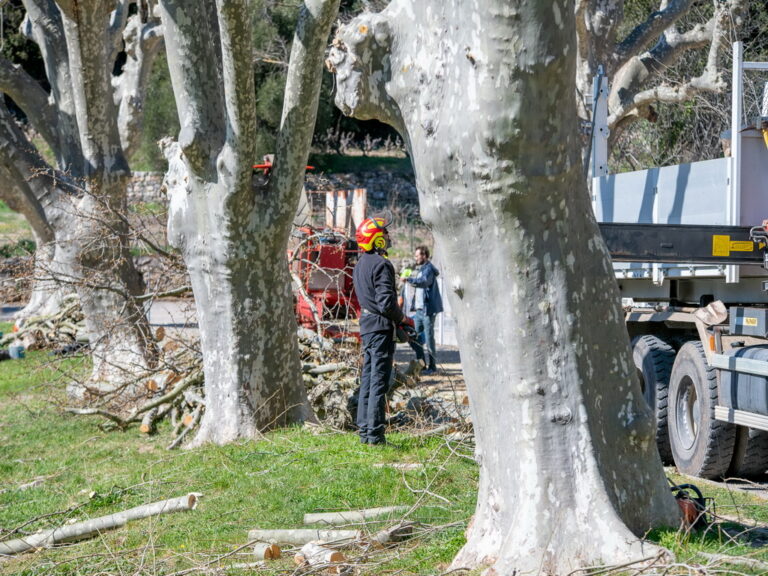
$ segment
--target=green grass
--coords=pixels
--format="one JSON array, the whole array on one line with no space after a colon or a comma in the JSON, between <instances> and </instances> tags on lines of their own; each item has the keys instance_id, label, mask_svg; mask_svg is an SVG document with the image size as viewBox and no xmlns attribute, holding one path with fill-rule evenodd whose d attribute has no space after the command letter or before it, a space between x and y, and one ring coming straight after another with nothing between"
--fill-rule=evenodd
<instances>
[{"instance_id":1,"label":"green grass","mask_svg":"<svg viewBox=\"0 0 768 576\"><path fill-rule=\"evenodd\" d=\"M354 434L312 433L304 429L288 429L269 434L262 441L168 453L165 449L171 438L168 426L162 426L157 436L144 437L135 428L126 432L104 431L98 419L66 415L65 381L58 370L86 372L88 366L81 360L69 360L56 368L48 364L49 357L43 352L30 352L26 360L0 362L0 479L0 528L4 538L9 530L40 517L23 529L33 531L191 492L205 494L197 510L138 521L78 544L15 557L0 564L0 574L51 575L106 574L165 574L201 563L246 544L248 528L301 528L303 513L391 505L418 505L411 517L435 526L453 524L400 547L397 554L383 553L366 573L428 574L449 562L463 542L463 530L474 508L477 469L468 459L455 456L440 439L420 440L395 433L389 437L397 445L378 449L360 445ZM398 462L422 462L424 468L405 472L375 465ZM16 487L42 477L43 484L21 492ZM291 555L275 565L293 571ZM222 562L249 562L245 552Z\"/></svg>"},{"instance_id":2,"label":"green grass","mask_svg":"<svg viewBox=\"0 0 768 576\"><path fill-rule=\"evenodd\" d=\"M361 567L359 574L416 575L441 573L464 542L463 532L475 506L478 468L468 459L455 454L440 438L420 439L402 434L389 435L395 445L379 449L359 445L355 435L293 428L270 433L261 440L226 446L167 452L170 435L167 423L152 437L143 436L134 428L126 432L104 429L100 420L66 414L66 374L87 375L89 361L71 358L52 365L46 352L29 352L26 360L0 362L0 537L7 538L9 531L21 526L26 533L192 492L204 494L197 510L140 520L80 543L0 560L0 574L31 576L113 574L167 575L232 553L220 565L251 561L244 546L249 528L301 528L303 513L393 505L414 506L410 518L438 528L399 546L394 552L380 552ZM753 495L672 474L675 483L696 482L707 497L714 497L720 521L706 531L655 530L647 538L671 549L682 568L671 567L669 574L687 574L685 565L702 565L714 575L712 560L700 554L744 556L768 562L767 536L748 533L738 537L728 535L768 521L768 505ZM295 569L289 553L260 574L290 573ZM764 569L724 564L720 573L762 574ZM419 462L422 469L401 472L386 463ZM17 488L38 478L43 483L23 491ZM8 331L12 325L0 323L0 331Z\"/></svg>"},{"instance_id":3,"label":"green grass","mask_svg":"<svg viewBox=\"0 0 768 576\"><path fill-rule=\"evenodd\" d=\"M160 203L152 201L153 202L138 202L131 204L128 208L130 212L142 215L164 215L167 211L167 207Z\"/></svg>"},{"instance_id":4,"label":"green grass","mask_svg":"<svg viewBox=\"0 0 768 576\"><path fill-rule=\"evenodd\" d=\"M0 246L7 244L12 244L22 240L32 240L32 235L31 228L23 216L11 210L4 202L0 201Z\"/></svg>"}]
</instances>

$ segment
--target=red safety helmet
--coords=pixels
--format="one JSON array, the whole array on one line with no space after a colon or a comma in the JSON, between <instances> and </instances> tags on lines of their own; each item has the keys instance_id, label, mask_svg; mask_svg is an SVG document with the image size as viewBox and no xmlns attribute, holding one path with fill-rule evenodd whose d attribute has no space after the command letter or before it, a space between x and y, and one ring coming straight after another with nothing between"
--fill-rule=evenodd
<instances>
[{"instance_id":1,"label":"red safety helmet","mask_svg":"<svg viewBox=\"0 0 768 576\"><path fill-rule=\"evenodd\" d=\"M386 249L387 241L385 237L387 222L382 218L367 218L357 228L355 238L360 249L366 252L376 249Z\"/></svg>"}]
</instances>

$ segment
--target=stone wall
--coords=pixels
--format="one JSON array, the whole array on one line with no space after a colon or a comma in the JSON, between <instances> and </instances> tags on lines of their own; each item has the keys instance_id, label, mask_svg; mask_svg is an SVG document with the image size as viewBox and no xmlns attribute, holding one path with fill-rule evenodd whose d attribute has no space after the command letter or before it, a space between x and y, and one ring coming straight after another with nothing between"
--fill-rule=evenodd
<instances>
[{"instance_id":1,"label":"stone wall","mask_svg":"<svg viewBox=\"0 0 768 576\"><path fill-rule=\"evenodd\" d=\"M418 203L418 194L412 177L401 173L380 171L375 172L324 174L307 173L306 186L308 192L323 192L334 189L338 190L364 188L368 190L368 203L372 209L380 209L393 205L412 205ZM166 203L165 194L161 192L163 174L158 172L134 172L128 191L128 203L147 202Z\"/></svg>"},{"instance_id":2,"label":"stone wall","mask_svg":"<svg viewBox=\"0 0 768 576\"><path fill-rule=\"evenodd\" d=\"M164 174L159 172L133 172L132 179L128 187L128 204L140 202L153 202L165 204L166 200L165 194L161 192L161 188Z\"/></svg>"}]
</instances>

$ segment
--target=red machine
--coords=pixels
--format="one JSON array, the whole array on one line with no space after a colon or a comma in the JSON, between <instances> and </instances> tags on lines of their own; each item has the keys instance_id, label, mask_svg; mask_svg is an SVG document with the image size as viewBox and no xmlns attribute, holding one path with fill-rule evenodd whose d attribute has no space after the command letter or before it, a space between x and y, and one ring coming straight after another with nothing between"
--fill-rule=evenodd
<instances>
[{"instance_id":1,"label":"red machine","mask_svg":"<svg viewBox=\"0 0 768 576\"><path fill-rule=\"evenodd\" d=\"M354 293L352 273L358 258L358 248L356 242L343 234L332 230L318 230L305 226L298 231L299 244L289 255L292 275L300 281L300 287L295 295L295 308L297 319L300 325L318 332L328 337L358 336L349 321L359 318L360 306Z\"/></svg>"}]
</instances>

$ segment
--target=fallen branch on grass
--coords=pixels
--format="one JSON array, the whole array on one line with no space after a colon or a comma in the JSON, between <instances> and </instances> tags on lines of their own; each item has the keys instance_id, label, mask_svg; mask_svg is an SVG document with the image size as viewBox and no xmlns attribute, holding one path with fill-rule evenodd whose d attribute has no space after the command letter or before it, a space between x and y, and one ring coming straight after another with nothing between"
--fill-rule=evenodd
<instances>
[{"instance_id":1,"label":"fallen branch on grass","mask_svg":"<svg viewBox=\"0 0 768 576\"><path fill-rule=\"evenodd\" d=\"M117 414L102 409L88 408L84 409L72 407L66 408L67 412L77 415L94 415L101 416L115 422L120 429L125 429L132 423L140 421L144 419L144 414L169 403L183 393L183 391L191 386L202 384L204 376L202 370L195 371L178 381L172 390L163 395L156 398L133 410L128 416L124 418Z\"/></svg>"},{"instance_id":2,"label":"fallen branch on grass","mask_svg":"<svg viewBox=\"0 0 768 576\"><path fill-rule=\"evenodd\" d=\"M386 547L387 545L400 542L410 538L414 535L414 529L419 525L414 522L406 522L392 527L381 530L374 535L371 539L371 544L377 547Z\"/></svg>"},{"instance_id":3,"label":"fallen branch on grass","mask_svg":"<svg viewBox=\"0 0 768 576\"><path fill-rule=\"evenodd\" d=\"M303 521L305 525L311 525L318 524L335 526L347 524L362 523L375 519L384 517L388 517L398 513L407 511L409 507L403 506L391 506L352 511L346 511L330 513L315 513L305 514Z\"/></svg>"},{"instance_id":4,"label":"fallen branch on grass","mask_svg":"<svg viewBox=\"0 0 768 576\"><path fill-rule=\"evenodd\" d=\"M764 571L768 569L768 563L757 559L746 557L739 557L722 554L717 554L701 552L697 552L698 555L714 562L726 564L739 565L759 569Z\"/></svg>"},{"instance_id":5,"label":"fallen branch on grass","mask_svg":"<svg viewBox=\"0 0 768 576\"><path fill-rule=\"evenodd\" d=\"M109 515L51 529L45 530L23 538L0 542L0 554L10 555L36 549L50 547L59 543L81 540L105 530L121 527L129 521L172 512L195 509L201 494L191 493L184 496L144 505Z\"/></svg>"},{"instance_id":6,"label":"fallen branch on grass","mask_svg":"<svg viewBox=\"0 0 768 576\"><path fill-rule=\"evenodd\" d=\"M302 546L313 541L331 545L341 546L351 544L362 541L364 536L362 532L355 530L328 530L306 529L279 529L269 530L253 529L248 532L248 539L251 540L269 542L284 545Z\"/></svg>"}]
</instances>

